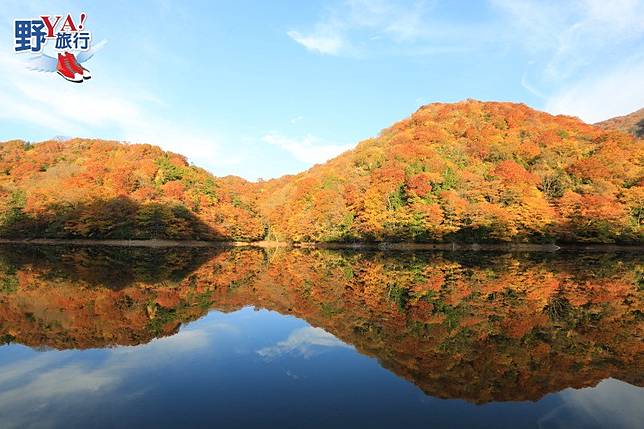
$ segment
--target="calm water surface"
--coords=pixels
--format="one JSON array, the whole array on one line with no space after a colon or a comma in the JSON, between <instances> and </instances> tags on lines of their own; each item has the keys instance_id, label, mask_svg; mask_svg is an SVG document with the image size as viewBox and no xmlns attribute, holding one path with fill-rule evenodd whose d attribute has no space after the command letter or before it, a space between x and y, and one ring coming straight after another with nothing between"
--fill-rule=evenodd
<instances>
[{"instance_id":1,"label":"calm water surface","mask_svg":"<svg viewBox=\"0 0 644 429\"><path fill-rule=\"evenodd\" d=\"M625 254L511 254L398 253L241 249L213 252L202 249L113 249L57 247L0 247L0 427L86 427L385 428L641 428L644 421L643 324L644 273L641 256Z\"/></svg>"}]
</instances>

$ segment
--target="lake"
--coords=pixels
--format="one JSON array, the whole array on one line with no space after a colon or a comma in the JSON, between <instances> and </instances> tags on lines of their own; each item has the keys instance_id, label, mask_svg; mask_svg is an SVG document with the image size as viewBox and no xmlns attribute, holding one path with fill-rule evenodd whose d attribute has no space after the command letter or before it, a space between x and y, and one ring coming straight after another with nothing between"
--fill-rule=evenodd
<instances>
[{"instance_id":1,"label":"lake","mask_svg":"<svg viewBox=\"0 0 644 429\"><path fill-rule=\"evenodd\" d=\"M93 428L134 427L333 428L640 428L644 419L644 263L637 253L522 252L403 252L248 248L222 249L43 246L6 246L0 250L0 427Z\"/></svg>"}]
</instances>

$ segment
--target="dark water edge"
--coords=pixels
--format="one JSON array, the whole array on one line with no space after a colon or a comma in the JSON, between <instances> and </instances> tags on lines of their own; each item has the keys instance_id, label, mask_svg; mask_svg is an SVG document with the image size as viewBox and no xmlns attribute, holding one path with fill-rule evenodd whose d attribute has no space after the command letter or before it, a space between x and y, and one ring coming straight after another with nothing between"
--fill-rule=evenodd
<instances>
[{"instance_id":1,"label":"dark water edge","mask_svg":"<svg viewBox=\"0 0 644 429\"><path fill-rule=\"evenodd\" d=\"M414 251L432 250L465 251L555 252L560 251L595 252L632 252L637 253L644 252L644 245L597 244L583 243L542 244L522 243L441 243L389 242L353 242L349 243L335 242L308 242L298 243L271 241L258 241L252 242L230 241L171 240L161 239L139 240L83 239L0 239L0 245L30 245L43 246L55 245L99 246L118 247L122 246L155 248L172 247L195 247L218 248L252 247L265 248L301 248L339 250L345 249L354 250L391 250Z\"/></svg>"}]
</instances>

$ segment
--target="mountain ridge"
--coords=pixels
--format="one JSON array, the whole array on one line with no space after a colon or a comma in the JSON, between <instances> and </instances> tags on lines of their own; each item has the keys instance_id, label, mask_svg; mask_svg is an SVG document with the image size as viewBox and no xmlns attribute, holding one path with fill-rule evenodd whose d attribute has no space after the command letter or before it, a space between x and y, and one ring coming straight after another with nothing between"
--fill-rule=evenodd
<instances>
[{"instance_id":1,"label":"mountain ridge","mask_svg":"<svg viewBox=\"0 0 644 429\"><path fill-rule=\"evenodd\" d=\"M612 130L616 130L631 134L632 135L637 138L644 138L644 107L638 110L625 115L611 118L593 124L603 129Z\"/></svg>"},{"instance_id":2,"label":"mountain ridge","mask_svg":"<svg viewBox=\"0 0 644 429\"><path fill-rule=\"evenodd\" d=\"M555 116L529 108L524 104L467 100L458 103L431 103L337 157L297 174L254 183L235 176L218 177L188 163L185 157L150 145L124 144L112 141L73 139L66 142L48 141L33 145L20 141L4 142L0 149L0 236L27 238L132 238L207 239L245 241L267 240L303 242L390 241L435 242L549 242L642 243L644 187L642 141L618 131L602 129L569 116ZM119 221L105 216L106 211L113 214Z\"/></svg>"}]
</instances>

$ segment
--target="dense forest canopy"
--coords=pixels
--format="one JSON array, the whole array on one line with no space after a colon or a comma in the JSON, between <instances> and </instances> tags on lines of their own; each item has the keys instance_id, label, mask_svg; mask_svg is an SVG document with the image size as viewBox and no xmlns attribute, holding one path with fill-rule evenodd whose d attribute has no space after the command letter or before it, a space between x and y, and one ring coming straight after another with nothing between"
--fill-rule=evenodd
<instances>
[{"instance_id":1,"label":"dense forest canopy","mask_svg":"<svg viewBox=\"0 0 644 429\"><path fill-rule=\"evenodd\" d=\"M254 207L250 183L235 177L216 178L204 170L190 165L183 156L163 151L156 146L137 144L125 144L109 141L73 139L65 142L47 141L33 145L20 141L11 141L0 145L0 213L2 217L0 232L3 236L18 237L105 238L155 238L256 240L264 237L264 226Z\"/></svg>"},{"instance_id":2,"label":"dense forest canopy","mask_svg":"<svg viewBox=\"0 0 644 429\"><path fill-rule=\"evenodd\" d=\"M204 170L188 164L185 158L153 146L94 140L49 141L33 144L13 140L0 145L0 236L8 237L209 239L251 241L264 239L284 241L456 241L641 243L644 237L644 141L622 132L593 126L571 117L550 115L519 104L468 100L453 104L435 103L422 107L410 117L382 131L378 137L361 142L355 149L297 175L254 184L237 177L216 178Z\"/></svg>"}]
</instances>

